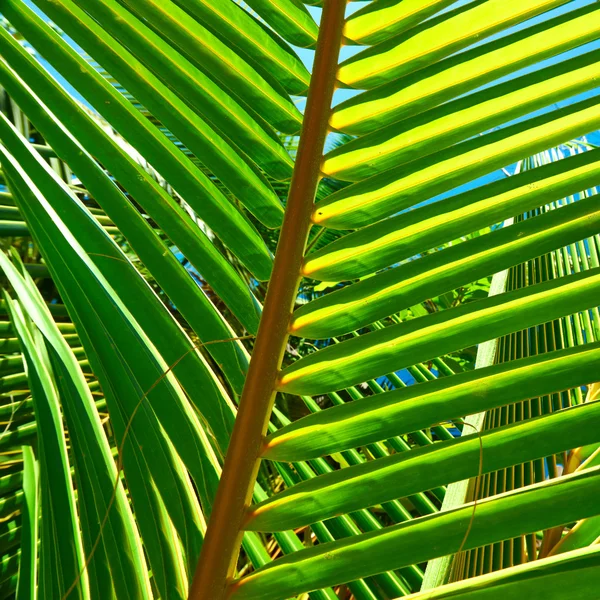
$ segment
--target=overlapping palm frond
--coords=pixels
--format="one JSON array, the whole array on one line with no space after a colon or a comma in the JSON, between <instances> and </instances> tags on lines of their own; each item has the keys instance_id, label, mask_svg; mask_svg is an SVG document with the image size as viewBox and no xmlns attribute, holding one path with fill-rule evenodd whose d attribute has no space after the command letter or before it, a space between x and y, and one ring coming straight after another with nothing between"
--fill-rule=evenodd
<instances>
[{"instance_id":1,"label":"overlapping palm frond","mask_svg":"<svg viewBox=\"0 0 600 600\"><path fill-rule=\"evenodd\" d=\"M2 598L187 598L194 600L314 598L496 598L535 591L553 599L593 594L597 582L600 413L595 384L600 377L598 149L578 138L597 130L600 12L597 3L577 0L375 0L350 11L343 0L216 2L206 0L3 0L0 33L0 84L7 93L0 118L3 247L4 309L1 405L6 429L0 440L4 450ZM490 176L516 162L513 176Z\"/></svg>"}]
</instances>

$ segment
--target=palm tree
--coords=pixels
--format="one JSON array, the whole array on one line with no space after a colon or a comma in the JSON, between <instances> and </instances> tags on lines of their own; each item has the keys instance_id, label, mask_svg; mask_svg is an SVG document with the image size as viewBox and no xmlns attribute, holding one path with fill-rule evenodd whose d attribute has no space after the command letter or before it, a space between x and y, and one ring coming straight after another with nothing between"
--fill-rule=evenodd
<instances>
[{"instance_id":1,"label":"palm tree","mask_svg":"<svg viewBox=\"0 0 600 600\"><path fill-rule=\"evenodd\" d=\"M252 0L241 6L228 0L3 0L0 34L0 83L8 96L0 120L0 158L9 235L33 239L0 256L5 277L1 409L9 422L1 443L12 453L2 499L5 522L4 598L188 598L192 600L318 598L415 598L594 597L599 581L600 404L596 403L599 372L600 211L595 194L600 168L598 149L580 138L598 129L597 96L600 6L577 0L376 0L350 11L344 0L324 0L321 10L294 0ZM61 302L48 304L25 259L27 252L40 253ZM464 301L462 289L493 275L489 295ZM477 346L476 369L464 368L447 356ZM302 404L303 417L293 419L278 398ZM299 135L297 152L289 152L281 138ZM408 368L418 383L406 386L398 374ZM515 163L518 168L507 177L488 176ZM313 60L310 72L299 58L299 51ZM432 302L456 293L461 302Z\"/></svg>"}]
</instances>

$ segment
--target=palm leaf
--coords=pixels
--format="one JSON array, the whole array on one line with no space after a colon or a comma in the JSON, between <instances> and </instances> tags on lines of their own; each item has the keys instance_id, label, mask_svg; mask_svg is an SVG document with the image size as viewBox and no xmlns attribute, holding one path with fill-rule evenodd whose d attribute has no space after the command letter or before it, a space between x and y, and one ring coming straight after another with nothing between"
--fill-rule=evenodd
<instances>
[{"instance_id":1,"label":"palm leaf","mask_svg":"<svg viewBox=\"0 0 600 600\"><path fill-rule=\"evenodd\" d=\"M1 11L11 24L0 28L0 83L23 113L6 110L0 119L0 159L6 204L3 237L31 239L67 312L57 322L19 259L0 258L9 286L5 292L10 319L1 335L3 412L12 417L1 445L23 457L23 480L7 486L3 511L23 502L22 544L5 558L7 587L21 595L116 597L280 599L307 593L316 598L348 597L371 600L403 596L435 583L418 598L530 593L537 586L560 599L560 576L583 594L594 588L598 523L598 404L580 391L598 378L598 178L597 148L558 159L533 158L508 178L490 173L598 129L598 50L588 43L600 37L597 5L561 0L375 1L349 12L343 0L326 0L320 12L294 0L210 3L203 0L33 0L5 0ZM548 477L540 465L585 446L593 458L560 477ZM437 306L433 300L495 275L489 297ZM59 496L69 534L52 548L49 509ZM36 572L35 452L40 451L40 569ZM449 356L477 347L476 369L454 374ZM536 570L518 563L537 558L536 534L555 550ZM292 45L315 50L310 73L302 63ZM297 152L289 152L281 137L300 131ZM499 485L525 463L533 474ZM80 105L67 86L79 91L101 118ZM195 271L196 282L173 253L174 246ZM59 471L61 486L49 487L50 467ZM315 298L320 282L341 282ZM406 370L419 382L406 387L400 376ZM97 389L108 420L99 422ZM291 95L307 96L302 114ZM559 543L564 524L578 522ZM342 48L345 43L359 47L350 57ZM345 134L326 146L330 131ZM436 559L457 556L452 568ZM301 406L299 419L285 407Z\"/></svg>"}]
</instances>

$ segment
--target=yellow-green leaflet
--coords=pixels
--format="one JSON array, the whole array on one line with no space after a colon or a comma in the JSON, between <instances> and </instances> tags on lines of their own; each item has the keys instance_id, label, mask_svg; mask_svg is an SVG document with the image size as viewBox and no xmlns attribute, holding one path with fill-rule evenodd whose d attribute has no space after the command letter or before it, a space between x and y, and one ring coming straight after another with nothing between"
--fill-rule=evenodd
<instances>
[{"instance_id":1,"label":"yellow-green leaflet","mask_svg":"<svg viewBox=\"0 0 600 600\"><path fill-rule=\"evenodd\" d=\"M597 96L544 115L472 139L399 168L389 170L336 192L316 204L313 216L313 223L337 229L350 229L367 225L480 176L507 165L524 154L533 153L591 131L600 124L599 102Z\"/></svg>"},{"instance_id":2,"label":"yellow-green leaflet","mask_svg":"<svg viewBox=\"0 0 600 600\"><path fill-rule=\"evenodd\" d=\"M359 44L368 45L378 43L385 40L394 35L404 32L454 2L456 0L374 0L348 18L344 30L344 35L347 40Z\"/></svg>"},{"instance_id":3,"label":"yellow-green leaflet","mask_svg":"<svg viewBox=\"0 0 600 600\"><path fill-rule=\"evenodd\" d=\"M512 72L600 37L600 7L591 4L488 43L474 47L417 72L346 100L334 108L330 124L334 129L353 134L367 133L386 125L414 115Z\"/></svg>"},{"instance_id":4,"label":"yellow-green leaflet","mask_svg":"<svg viewBox=\"0 0 600 600\"><path fill-rule=\"evenodd\" d=\"M359 89L370 89L427 66L440 59L496 32L564 3L565 0L477 0L472 3L426 22L422 25L400 37L389 40L359 53L341 64L338 77L343 84Z\"/></svg>"}]
</instances>

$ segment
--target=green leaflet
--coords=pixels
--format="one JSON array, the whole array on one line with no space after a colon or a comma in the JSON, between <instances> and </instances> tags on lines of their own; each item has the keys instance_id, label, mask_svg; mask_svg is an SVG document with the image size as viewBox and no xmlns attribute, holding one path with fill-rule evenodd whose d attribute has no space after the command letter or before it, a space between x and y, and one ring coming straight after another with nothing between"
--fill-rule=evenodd
<instances>
[{"instance_id":1,"label":"green leaflet","mask_svg":"<svg viewBox=\"0 0 600 600\"><path fill-rule=\"evenodd\" d=\"M10 222L19 225L27 226L21 219L16 206L11 205L9 206L0 206L0 212L5 213ZM98 222L102 225L105 230L111 234L115 234L119 231L114 225L108 216L95 212L96 209L91 211L95 216ZM46 276L48 275L47 271L43 274ZM33 143L31 147L34 147Z\"/></svg>"},{"instance_id":2,"label":"green leaflet","mask_svg":"<svg viewBox=\"0 0 600 600\"><path fill-rule=\"evenodd\" d=\"M523 344L530 342L528 353L546 352L551 349L578 345L598 339L598 316L597 307L593 307L591 311L570 315L539 327L515 333L499 340L498 361L508 361L523 355ZM539 552L536 546L536 536L532 535L464 554L464 566L447 557L435 561L428 566L423 590L440 585L446 581L453 562L456 566L454 577L462 579L467 572L471 575L479 574L502 563L502 552L512 544L515 550L514 562L518 563L544 556L553 535L560 529L543 534L544 541ZM552 252L521 265L516 265L510 269L508 285L512 288L526 286L541 280L558 277L572 270L576 272L598 265L596 241L593 236L562 248L563 242ZM492 428L537 414L551 412L564 404L583 402L581 388L576 387L560 394L547 395L540 398L532 398L508 408L495 409L479 422L478 428ZM547 464L550 477L559 476L555 461L561 461L561 456L552 456L516 466L483 477L480 484L481 496L524 485L530 477L532 481L543 481ZM521 168L530 169L558 159L564 155L582 150L578 143L568 149L558 148L519 162ZM442 509L450 509L463 503L466 498L472 499L472 485L465 481L449 486ZM560 203L551 203L517 217L526 219L557 207ZM482 564L475 555L488 554L490 562ZM582 198L595 193L595 189L578 195ZM490 486L492 480L496 482L496 492ZM574 202L576 198L570 197L565 202ZM522 472L525 476L525 480L519 477Z\"/></svg>"},{"instance_id":3,"label":"green leaflet","mask_svg":"<svg viewBox=\"0 0 600 600\"><path fill-rule=\"evenodd\" d=\"M209 122L213 129L238 146L252 160L276 178L289 177L291 172L291 160L268 125L265 131L260 123L255 121L252 115L203 72L196 67L150 29L145 26L126 10L113 3L85 3L84 8L102 22L103 27L98 32L98 26L91 26L99 33L94 40L85 40L86 44L93 41L97 44L104 40L108 42L108 48L100 51L99 58L112 70L116 69L115 60L122 62L109 49L118 40L145 64L154 74L142 67L133 59L150 83L160 90L170 101L183 110L183 116L190 115L173 96L173 92L196 113ZM114 36L102 35L102 29ZM152 106L158 109L155 99ZM128 77L136 77L131 72ZM62 6L60 14L66 9ZM74 29L74 33L82 31Z\"/></svg>"},{"instance_id":4,"label":"green leaflet","mask_svg":"<svg viewBox=\"0 0 600 600\"><path fill-rule=\"evenodd\" d=\"M252 557L253 564L257 567L267 565L271 560L259 536L254 532L245 532L243 546L245 551ZM289 554L302 549L303 545L297 535L293 532L278 532L273 535L284 553ZM331 588L327 588L317 591L311 594L311 600L337 600L338 598ZM264 500L267 496L265 491L257 484L254 490L253 499L258 502Z\"/></svg>"},{"instance_id":5,"label":"green leaflet","mask_svg":"<svg viewBox=\"0 0 600 600\"><path fill-rule=\"evenodd\" d=\"M271 559L259 535L254 532L245 532L242 543L244 550L247 554L255 567L263 566L269 563ZM294 532L279 532L274 534L277 541L284 553L291 553L303 548L303 544ZM332 589L327 588L315 592L311 594L311 599L318 600L338 600ZM266 498L266 492L256 483L253 496L256 501L260 501Z\"/></svg>"},{"instance_id":6,"label":"green leaflet","mask_svg":"<svg viewBox=\"0 0 600 600\"><path fill-rule=\"evenodd\" d=\"M597 542L600 537L600 517L595 516L583 520L577 523L561 540L552 550L552 555L563 555L561 554L575 549L584 548Z\"/></svg>"},{"instance_id":7,"label":"green leaflet","mask_svg":"<svg viewBox=\"0 0 600 600\"><path fill-rule=\"evenodd\" d=\"M58 304L46 303L46 306L50 313L54 317L63 317L68 316L68 312L64 304ZM2 299L0 299L0 315L7 316L7 307L6 302ZM26 270L29 270L27 264L23 266L25 266Z\"/></svg>"},{"instance_id":8,"label":"green leaflet","mask_svg":"<svg viewBox=\"0 0 600 600\"><path fill-rule=\"evenodd\" d=\"M596 87L600 78L600 51L593 51L580 56L486 89L482 91L435 108L412 119L390 125L351 141L329 152L325 157L322 169L325 174L344 180L358 181L438 151L455 143L559 101Z\"/></svg>"},{"instance_id":9,"label":"green leaflet","mask_svg":"<svg viewBox=\"0 0 600 600\"><path fill-rule=\"evenodd\" d=\"M20 356L9 356L0 358L0 372L4 375L16 372L20 372L23 368L22 359Z\"/></svg>"},{"instance_id":10,"label":"green leaflet","mask_svg":"<svg viewBox=\"0 0 600 600\"><path fill-rule=\"evenodd\" d=\"M493 273L506 269L522 260L534 259L539 253L554 250L561 242L576 241L597 231L595 202L576 204L577 208L563 207L567 212L554 211L458 244L382 272L314 300L294 311L290 329L291 334L311 338L326 338L351 332L367 326L372 322Z\"/></svg>"},{"instance_id":11,"label":"green leaflet","mask_svg":"<svg viewBox=\"0 0 600 600\"><path fill-rule=\"evenodd\" d=\"M47 358L36 348L35 333L30 331L27 323L19 308L5 295L12 322L18 331L31 388L38 428L38 441L40 449L40 479L53 485L41 485L40 512L45 515L40 530L39 598L60 598L78 577L84 563L83 547L77 520L74 491L70 473L70 467L62 421L57 390L52 378ZM71 594L76 598L86 599L90 597L87 573L85 572Z\"/></svg>"},{"instance_id":12,"label":"green leaflet","mask_svg":"<svg viewBox=\"0 0 600 600\"><path fill-rule=\"evenodd\" d=\"M385 328L326 348L303 358L281 371L277 388L284 393L313 395L341 389L401 368L522 329L597 305L597 287L600 280L600 267L588 271L477 301Z\"/></svg>"},{"instance_id":13,"label":"green leaflet","mask_svg":"<svg viewBox=\"0 0 600 600\"><path fill-rule=\"evenodd\" d=\"M564 3L566 0L477 0L465 7L461 6L455 10L428 21L416 30L363 51L341 63L338 76L339 80L349 86L361 89L368 89L381 85L399 77L423 68L479 40L550 9Z\"/></svg>"},{"instance_id":14,"label":"green leaflet","mask_svg":"<svg viewBox=\"0 0 600 600\"><path fill-rule=\"evenodd\" d=\"M31 444L37 434L37 426L35 422L17 426L12 430L14 431L7 432L2 436L0 438L0 448L4 450L14 448L15 445ZM14 497L14 501L20 503L22 498L19 496ZM21 494L18 491L17 494Z\"/></svg>"},{"instance_id":15,"label":"green leaflet","mask_svg":"<svg viewBox=\"0 0 600 600\"><path fill-rule=\"evenodd\" d=\"M15 596L15 600L37 600L37 561L39 505L39 465L30 446L22 446L23 458L23 489L24 499L21 511L22 515L21 542L20 546L21 552L19 567L19 577Z\"/></svg>"},{"instance_id":16,"label":"green leaflet","mask_svg":"<svg viewBox=\"0 0 600 600\"><path fill-rule=\"evenodd\" d=\"M316 204L313 219L316 224L337 229L349 229L365 226L506 165L525 155L545 149L591 131L600 124L599 97L593 97L564 108L469 140L399 168L390 170L338 191Z\"/></svg>"},{"instance_id":17,"label":"green leaflet","mask_svg":"<svg viewBox=\"0 0 600 600\"><path fill-rule=\"evenodd\" d=\"M20 347L20 343L18 337L7 338L1 339L0 344L0 353L12 353L18 351ZM65 340L71 345L79 346L80 342L78 336L73 334L65 336Z\"/></svg>"},{"instance_id":18,"label":"green leaflet","mask_svg":"<svg viewBox=\"0 0 600 600\"><path fill-rule=\"evenodd\" d=\"M232 413L226 392L199 353L190 351L191 343L132 267L107 236L103 235L81 209L68 195L59 194L52 197L60 203L63 219L72 224L71 229L80 233L79 238L89 252L114 257L99 263L103 272L129 301L129 305L147 333L152 336L170 364L180 359L175 371L190 398L208 422L222 450L226 448L231 428ZM24 87L19 87L17 79L12 77L9 89L21 104L30 108L38 129L60 149L82 176L89 189L116 218L121 228L153 274L203 341L225 339L235 336L216 309L182 268L172 252L168 251L134 208L87 153L67 132ZM235 389L241 390L247 359L246 351L239 342L210 344L207 349L221 365L222 370ZM21 147L21 161L29 161L29 172L41 167L27 148ZM12 130L0 119L0 137L8 143L6 136ZM23 143L14 133L10 146L15 153ZM157 338L156 333L162 330L162 334Z\"/></svg>"},{"instance_id":19,"label":"green leaflet","mask_svg":"<svg viewBox=\"0 0 600 600\"><path fill-rule=\"evenodd\" d=\"M23 237L30 236L30 232L26 223L22 221L0 221L0 237ZM119 233L115 226L103 227L107 233L114 235Z\"/></svg>"},{"instance_id":20,"label":"green leaflet","mask_svg":"<svg viewBox=\"0 0 600 600\"><path fill-rule=\"evenodd\" d=\"M512 216L579 192L595 185L600 175L600 151L590 151L477 188L442 201L433 203L379 222L343 237L306 257L303 271L305 275L317 280L340 281L356 279L440 245L487 226L499 223Z\"/></svg>"},{"instance_id":21,"label":"green leaflet","mask_svg":"<svg viewBox=\"0 0 600 600\"><path fill-rule=\"evenodd\" d=\"M43 335L47 343L47 358L65 417L71 445L78 493L78 505L84 546L87 557L100 532L99 524L103 519L112 497L115 483L116 471L110 448L101 424L96 407L83 374L72 352L65 343L32 280L25 277L1 254L0 263L19 299L22 310ZM150 583L145 575L146 565L136 526L123 487L119 485L115 499L115 506L111 509L99 548L87 568L90 578L91 597L100 599L112 596L114 588L117 597L125 593L134 598L150 598ZM42 480L42 486L50 485L48 480ZM39 351L46 352L43 341Z\"/></svg>"},{"instance_id":22,"label":"green leaflet","mask_svg":"<svg viewBox=\"0 0 600 600\"><path fill-rule=\"evenodd\" d=\"M85 148L102 162L105 166L148 212L169 237L195 266L244 325L252 332L257 328L259 308L256 300L250 293L247 286L197 226L163 189L86 114L68 94L57 85L4 29L0 27L0 45L4 56L35 93L45 98L48 108L64 123L69 123L69 131L85 144Z\"/></svg>"},{"instance_id":23,"label":"green leaflet","mask_svg":"<svg viewBox=\"0 0 600 600\"><path fill-rule=\"evenodd\" d=\"M0 511L4 514L10 514L10 511L14 511L21 508L24 498L24 494L23 490L19 490L12 494L7 495L0 498ZM2 439L4 439L4 435Z\"/></svg>"},{"instance_id":24,"label":"green leaflet","mask_svg":"<svg viewBox=\"0 0 600 600\"><path fill-rule=\"evenodd\" d=\"M185 565L185 555L174 525L169 516L166 506L167 499L163 500L160 490L153 484L150 496L153 503L155 512L160 519L161 525L156 531L162 538L161 542L163 546L168 547L173 551L166 557L167 561L172 561L171 570L175 573L177 580L170 584L169 596L183 600L187 597L188 581ZM182 470L181 475L185 476Z\"/></svg>"},{"instance_id":25,"label":"green leaflet","mask_svg":"<svg viewBox=\"0 0 600 600\"><path fill-rule=\"evenodd\" d=\"M162 594L181 579L177 547L161 541L160 529L161 517L153 499L153 482L168 499L167 510L185 550L189 568L194 564L201 538L202 523L196 497L187 476L182 473L181 460L174 452L165 435L169 435L198 485L198 489L208 510L211 502L211 485L215 485L214 459L196 417L172 375L161 378L167 366L103 277L66 229L58 216L48 205L35 186L10 155L0 148L3 165L11 169L10 191L20 198L19 206L36 235L36 240L45 255L61 294L70 309L94 372L102 384L117 442L122 443L126 423L139 403L123 452L124 471L150 564ZM43 207L43 211L32 212L36 205ZM147 400L139 402L144 393L148 393Z\"/></svg>"},{"instance_id":26,"label":"green leaflet","mask_svg":"<svg viewBox=\"0 0 600 600\"><path fill-rule=\"evenodd\" d=\"M318 539L321 543L355 535L362 531L373 531L381 529L381 524L367 510L362 510L350 515L342 515L328 522L316 523L313 528ZM408 587L395 573L390 572L378 575L373 578L373 582L361 580L350 584L352 592L357 596L364 596L365 588L369 589L368 597L374 594L377 598L377 589L374 584L378 584L389 596L406 595ZM292 486L300 482L312 480L319 475L334 471L325 460L317 460L310 463L297 463L293 465L296 476L291 469L285 469L285 465L275 464L287 486ZM285 416L275 408L274 413L279 421L284 425L289 422ZM412 568L418 573L417 577L422 579L422 575L417 568ZM266 496L262 499L261 504L266 500Z\"/></svg>"},{"instance_id":27,"label":"green leaflet","mask_svg":"<svg viewBox=\"0 0 600 600\"><path fill-rule=\"evenodd\" d=\"M49 354L57 375L57 383L67 423L70 441L74 452L75 477L78 493L78 504L84 548L88 558L101 534L100 542L87 568L90 578L91 597L101 600L113 594L117 599L125 593L129 597L143 599L152 597L148 574L148 567L135 521L124 488L119 484L114 505L109 508L115 483L116 473L109 446L92 399L83 379L76 380L73 376L73 363L65 365L55 348L49 348ZM99 525L108 513L108 521L101 531Z\"/></svg>"},{"instance_id":28,"label":"green leaflet","mask_svg":"<svg viewBox=\"0 0 600 600\"><path fill-rule=\"evenodd\" d=\"M404 497L442 485L478 476L481 455L483 459L481 473L487 473L527 461L562 452L600 439L600 403L593 403L559 411L550 415L488 431L480 436L472 434L344 469L292 487L264 502L251 508L247 525L248 529L264 531L298 527L372 505ZM596 361L600 358L600 353L596 352Z\"/></svg>"},{"instance_id":29,"label":"green leaflet","mask_svg":"<svg viewBox=\"0 0 600 600\"><path fill-rule=\"evenodd\" d=\"M314 300L298 308L293 314L290 330L291 334L313 338L324 338L354 331L368 325L376 320L472 281L507 268L523 260L532 259L540 253L553 250L564 241L570 240L575 241L596 233L597 227L589 217L595 210L595 199L589 204L575 203L576 208L564 207L568 212L554 211L464 242L382 272ZM519 176L507 179L506 184L515 180ZM433 211L433 206L425 208ZM575 217L576 213L583 218Z\"/></svg>"},{"instance_id":30,"label":"green leaflet","mask_svg":"<svg viewBox=\"0 0 600 600\"><path fill-rule=\"evenodd\" d=\"M14 335L16 331L12 323L8 321L0 322L0 337L8 337L12 334ZM76 333L76 329L73 323L57 323L57 328L62 334L67 335L71 335Z\"/></svg>"},{"instance_id":31,"label":"green leaflet","mask_svg":"<svg viewBox=\"0 0 600 600\"><path fill-rule=\"evenodd\" d=\"M318 32L318 26L309 13L299 0L250 0L246 3L253 9L282 37L290 43L299 47L312 48L316 43Z\"/></svg>"},{"instance_id":32,"label":"green leaflet","mask_svg":"<svg viewBox=\"0 0 600 600\"><path fill-rule=\"evenodd\" d=\"M375 44L386 40L395 35L405 32L432 15L454 2L454 0L374 0L359 10L350 15L345 24L344 35L346 39L358 44Z\"/></svg>"},{"instance_id":33,"label":"green leaflet","mask_svg":"<svg viewBox=\"0 0 600 600\"><path fill-rule=\"evenodd\" d=\"M3 556L5 556L10 552L13 558L16 558L16 568L10 572L1 574L0 592L6 597L10 597L10 593L14 594L17 586L22 552L20 546L22 528L19 515L15 518L9 513L2 516L6 519L2 525L2 532L0 535L0 545L2 548ZM11 580L11 588L10 592L8 591L7 580Z\"/></svg>"},{"instance_id":34,"label":"green leaflet","mask_svg":"<svg viewBox=\"0 0 600 600\"><path fill-rule=\"evenodd\" d=\"M293 50L274 35L257 20L233 3L215 2L208 0L175 0L178 4L206 26L225 43L243 55L246 61L265 77L279 82L289 94L305 94L309 84L310 74Z\"/></svg>"},{"instance_id":35,"label":"green leaflet","mask_svg":"<svg viewBox=\"0 0 600 600\"><path fill-rule=\"evenodd\" d=\"M334 129L353 134L367 133L384 126L419 113L528 65L535 64L545 59L598 38L600 34L599 6L591 4L488 43L474 47L408 76L375 89L358 95L343 102L334 109L330 123Z\"/></svg>"},{"instance_id":36,"label":"green leaflet","mask_svg":"<svg viewBox=\"0 0 600 600\"><path fill-rule=\"evenodd\" d=\"M406 600L448 600L458 598L462 600L519 600L526 598L542 597L547 600L563 600L566 592L570 598L592 598L600 585L600 547L596 545L579 551L572 552L559 558L554 557L535 561L437 588L408 596Z\"/></svg>"},{"instance_id":37,"label":"green leaflet","mask_svg":"<svg viewBox=\"0 0 600 600\"><path fill-rule=\"evenodd\" d=\"M9 555L5 555L0 561L0 571L3 581L0 585L0 591L8 597L15 592L18 576L18 572L20 560L20 553L18 550L16 553Z\"/></svg>"},{"instance_id":38,"label":"green leaflet","mask_svg":"<svg viewBox=\"0 0 600 600\"><path fill-rule=\"evenodd\" d=\"M263 457L272 460L302 460L333 453L425 428L446 420L487 410L522 400L585 384L590 378L600 360L600 344L594 342L575 349L562 350L491 366L399 389L335 407L307 416L267 437Z\"/></svg>"},{"instance_id":39,"label":"green leaflet","mask_svg":"<svg viewBox=\"0 0 600 600\"><path fill-rule=\"evenodd\" d=\"M168 139L81 56L19 0L10 0L5 11L24 34L35 41L36 48L78 89L117 130L127 134L127 138L148 161L156 167L196 211L237 254L260 274L263 269L270 270L268 252L263 249L257 234L203 172ZM120 47L98 26L71 2L60 3L61 10L56 10L56 4L50 3L50 8L39 2L58 23L66 26L68 32L88 51L104 63L109 71L175 135L210 169L224 181L235 196L268 225L279 226L283 212L278 199L268 183L208 124L191 110L130 54ZM246 243L238 245L230 233L234 226ZM264 265L260 261L261 254L268 260Z\"/></svg>"},{"instance_id":40,"label":"green leaflet","mask_svg":"<svg viewBox=\"0 0 600 600\"><path fill-rule=\"evenodd\" d=\"M23 384L27 382L27 376L25 372L19 373L2 377L0 383L0 391L4 393L5 392L21 388ZM19 355L19 361L21 358Z\"/></svg>"},{"instance_id":41,"label":"green leaflet","mask_svg":"<svg viewBox=\"0 0 600 600\"><path fill-rule=\"evenodd\" d=\"M303 117L285 91L278 82L272 82L265 79L243 59L206 28L169 0L122 0L128 9L144 19L184 56L199 68L218 81L229 94L240 99L280 131L293 134L299 131Z\"/></svg>"},{"instance_id":42,"label":"green leaflet","mask_svg":"<svg viewBox=\"0 0 600 600\"><path fill-rule=\"evenodd\" d=\"M6 221L0 221L0 237L29 236L29 230L27 226L24 222Z\"/></svg>"},{"instance_id":43,"label":"green leaflet","mask_svg":"<svg viewBox=\"0 0 600 600\"><path fill-rule=\"evenodd\" d=\"M177 386L173 372L169 374L170 386L174 393L174 398L180 397L179 403L176 399L171 407L158 406L158 412L164 415L168 412L176 411L179 404L179 424L178 435L174 442L182 454L196 464L195 468L190 465L190 471L194 472L201 481L205 481L205 474L201 478L198 473L204 473L205 463L204 465L206 449L211 457L210 445L203 446L205 435L195 415L186 401L182 399L182 395L176 393ZM154 320L154 327L156 331L152 331L146 340L140 328L138 332L140 342L145 341L145 351L154 351L158 362L164 361L165 357L156 351L160 348L168 356L168 343L174 345L177 334L181 335L181 330L173 326L173 322L169 315L160 305L152 294L149 294L145 283L139 287L147 292L144 299L144 294L135 294L138 303L145 304L145 308ZM60 213L64 212L57 199L64 192L58 179L52 180L51 171L48 167L45 174L35 170L30 163L25 163L29 169L26 176L20 172L24 165L20 164L17 170L23 181L29 181L38 193L38 206L35 203L31 202L24 213L36 217L42 223L58 212L45 197L41 194L42 190L49 197L62 209ZM88 254L71 233L64 234L65 242L70 244L73 249L78 250L81 257L81 261L87 263L88 269L95 273L97 278L102 281L102 269L95 266L89 256L99 254L104 255L105 251L108 256L114 257L121 260L112 260L111 263L119 268L123 269L122 265L127 266L128 262L118 250L114 243L108 241L105 236L93 236L98 230L91 219L87 220L87 228L85 218L80 218L78 223L83 234L87 234L84 244L87 244L96 237L96 241L100 245L94 249L104 252L92 252ZM185 438L186 434L181 428L182 423L188 423L188 443L193 440L192 445L197 446L194 450L190 448L182 452L182 448L186 448L185 441L183 446L179 446L179 438ZM137 274L133 268L124 268L129 290L135 292L130 288ZM125 316L135 326L140 326L122 303L120 309L123 315L121 319L125 320ZM106 279L104 289L116 296L109 283ZM150 342L151 336L157 340L156 349ZM189 343L182 345L181 349L190 350ZM205 501L211 496L205 489L204 494ZM38 188L30 177L35 177L39 184ZM79 209L80 216L85 216L85 209ZM118 271L112 270L111 276L114 278ZM148 388L157 381L154 379L149 382ZM37 166L39 170L45 163L41 162ZM180 359L183 354L177 353L176 358ZM163 375L165 369L159 371L159 375ZM64 220L61 223L67 232ZM158 383L166 382L164 378ZM162 324L163 332L159 331ZM43 212L37 206L45 209ZM173 420L173 426L178 421ZM148 370L152 374L152 367ZM209 458L208 465L212 464ZM202 488L202 483L197 484ZM23 211L23 203L20 207ZM119 276L123 279L123 273ZM191 368L199 368L195 365ZM66 221L69 222L68 215ZM122 283L118 286L122 288ZM171 324L170 329L167 324ZM77 330L81 332L81 327ZM72 228L76 230L77 226Z\"/></svg>"},{"instance_id":44,"label":"green leaflet","mask_svg":"<svg viewBox=\"0 0 600 600\"><path fill-rule=\"evenodd\" d=\"M231 600L272 600L288 597L305 591L396 568L452 553L462 546L468 530L464 548L469 549L597 514L600 509L595 497L600 491L600 466L577 474L563 477L485 499L477 503L476 510L471 503L457 509L424 517L412 522L389 527L379 532L365 534L307 549L275 561L233 584L230 593Z\"/></svg>"}]
</instances>

